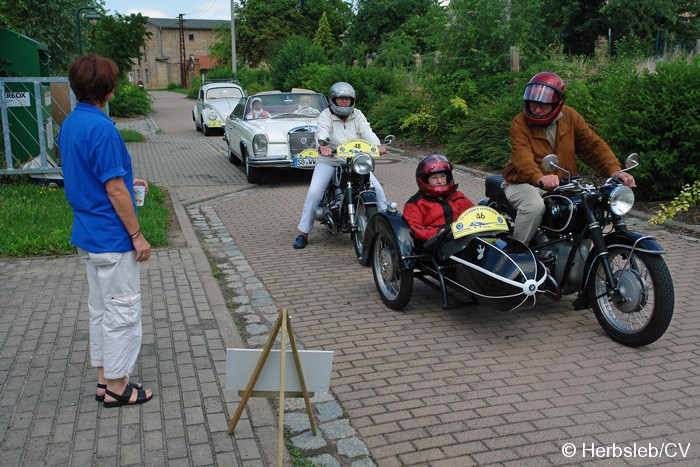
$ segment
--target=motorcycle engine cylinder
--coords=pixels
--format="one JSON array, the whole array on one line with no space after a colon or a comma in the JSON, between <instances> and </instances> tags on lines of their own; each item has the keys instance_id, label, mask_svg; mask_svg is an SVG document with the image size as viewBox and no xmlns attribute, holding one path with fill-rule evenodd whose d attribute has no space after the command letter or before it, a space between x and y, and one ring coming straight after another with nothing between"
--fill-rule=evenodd
<instances>
[{"instance_id":1,"label":"motorcycle engine cylinder","mask_svg":"<svg viewBox=\"0 0 700 467\"><path fill-rule=\"evenodd\" d=\"M577 287L582 282L583 278L585 264L592 247L592 242L589 238L582 241L582 242L578 250L573 259L571 267L568 273L567 283L572 287Z\"/></svg>"}]
</instances>

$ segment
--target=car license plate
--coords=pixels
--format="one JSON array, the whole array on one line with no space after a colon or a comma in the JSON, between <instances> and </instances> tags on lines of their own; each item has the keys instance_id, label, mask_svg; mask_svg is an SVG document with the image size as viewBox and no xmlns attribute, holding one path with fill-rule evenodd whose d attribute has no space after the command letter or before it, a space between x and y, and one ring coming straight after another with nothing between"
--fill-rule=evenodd
<instances>
[{"instance_id":1,"label":"car license plate","mask_svg":"<svg viewBox=\"0 0 700 467\"><path fill-rule=\"evenodd\" d=\"M315 157L303 157L301 158L294 158L293 161L293 166L296 167L300 167L315 166L317 158Z\"/></svg>"}]
</instances>

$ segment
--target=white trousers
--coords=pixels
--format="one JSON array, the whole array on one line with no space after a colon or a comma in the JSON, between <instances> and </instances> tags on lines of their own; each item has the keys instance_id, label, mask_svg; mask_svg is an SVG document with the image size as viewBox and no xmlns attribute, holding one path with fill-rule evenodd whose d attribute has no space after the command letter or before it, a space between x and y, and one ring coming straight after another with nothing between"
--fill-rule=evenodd
<instances>
[{"instance_id":1,"label":"white trousers","mask_svg":"<svg viewBox=\"0 0 700 467\"><path fill-rule=\"evenodd\" d=\"M139 264L135 259L135 252L121 253L90 253L78 248L80 256L85 260L89 291L88 301L89 317L89 338L91 366L103 368L105 379L117 379L126 377L133 372L140 350L142 335L140 280Z\"/></svg>"},{"instance_id":2,"label":"white trousers","mask_svg":"<svg viewBox=\"0 0 700 467\"><path fill-rule=\"evenodd\" d=\"M545 204L542 196L546 191L529 184L513 184L505 182L502 185L506 196L510 202L517 211L517 215L515 221L513 236L527 245L536 232L539 227L545 211Z\"/></svg>"},{"instance_id":3,"label":"white trousers","mask_svg":"<svg viewBox=\"0 0 700 467\"><path fill-rule=\"evenodd\" d=\"M335 174L336 167L328 164L317 164L314 169L310 184L303 207L301 219L298 225L298 230L303 233L307 234L312 231L315 218L315 211L319 204L329 183ZM373 173L370 173L370 181L374 188L377 198L378 210L386 210L386 197L383 189Z\"/></svg>"}]
</instances>

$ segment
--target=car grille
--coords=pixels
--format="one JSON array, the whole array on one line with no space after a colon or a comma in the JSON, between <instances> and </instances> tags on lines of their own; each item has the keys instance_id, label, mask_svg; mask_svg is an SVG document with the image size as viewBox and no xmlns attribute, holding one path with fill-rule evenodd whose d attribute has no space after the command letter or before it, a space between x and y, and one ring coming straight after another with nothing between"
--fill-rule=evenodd
<instances>
[{"instance_id":1,"label":"car grille","mask_svg":"<svg viewBox=\"0 0 700 467\"><path fill-rule=\"evenodd\" d=\"M312 148L316 148L315 134L316 128L315 126L307 126L303 127L298 127L290 130L288 134L289 138L290 151L292 155L298 154L306 149Z\"/></svg>"}]
</instances>

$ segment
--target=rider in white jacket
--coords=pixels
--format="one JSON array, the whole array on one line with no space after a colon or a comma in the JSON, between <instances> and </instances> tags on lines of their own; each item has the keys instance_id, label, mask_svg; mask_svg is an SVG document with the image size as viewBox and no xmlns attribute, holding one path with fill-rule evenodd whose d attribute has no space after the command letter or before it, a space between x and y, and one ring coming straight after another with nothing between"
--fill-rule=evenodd
<instances>
[{"instance_id":1,"label":"rider in white jacket","mask_svg":"<svg viewBox=\"0 0 700 467\"><path fill-rule=\"evenodd\" d=\"M318 118L316 136L319 148L320 156L315 167L304 204L300 222L298 226L299 233L293 245L295 249L303 249L308 242L307 238L313 227L315 210L322 198L325 190L334 175L336 167L342 164L343 160L332 154L332 149L324 141L328 141L335 146L339 145L350 139L362 139L379 146L380 154L386 153L386 148L380 142L363 113L355 108L355 92L351 84L340 82L333 85L330 90L330 107L322 112ZM386 199L383 189L374 175L370 172L370 180L375 189L379 210L386 209Z\"/></svg>"}]
</instances>

